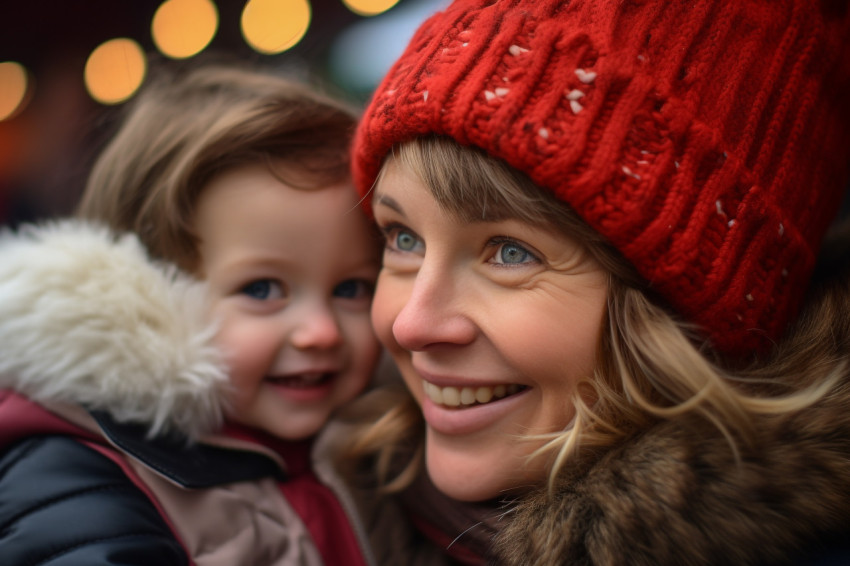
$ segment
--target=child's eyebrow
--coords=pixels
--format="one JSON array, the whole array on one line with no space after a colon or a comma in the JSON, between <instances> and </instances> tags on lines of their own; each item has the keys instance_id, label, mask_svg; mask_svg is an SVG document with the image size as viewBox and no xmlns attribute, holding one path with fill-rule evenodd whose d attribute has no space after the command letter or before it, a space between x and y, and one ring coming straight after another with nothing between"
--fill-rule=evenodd
<instances>
[{"instance_id":1,"label":"child's eyebrow","mask_svg":"<svg viewBox=\"0 0 850 566\"><path fill-rule=\"evenodd\" d=\"M374 200L374 205L383 205L389 208L402 215L402 216L406 216L400 204L396 200L389 196L379 193Z\"/></svg>"}]
</instances>

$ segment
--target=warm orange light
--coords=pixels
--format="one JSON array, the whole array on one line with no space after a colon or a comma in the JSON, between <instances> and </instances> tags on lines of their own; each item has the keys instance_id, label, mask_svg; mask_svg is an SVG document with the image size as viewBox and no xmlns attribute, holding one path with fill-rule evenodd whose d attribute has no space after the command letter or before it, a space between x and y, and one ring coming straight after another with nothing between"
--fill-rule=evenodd
<instances>
[{"instance_id":1,"label":"warm orange light","mask_svg":"<svg viewBox=\"0 0 850 566\"><path fill-rule=\"evenodd\" d=\"M117 38L105 42L96 48L90 55L85 66L84 76L86 87L90 95L97 101L104 104L116 104L124 101L132 96L138 90L144 79L147 69L147 62L143 51L139 44L129 38Z\"/></svg>"},{"instance_id":2,"label":"warm orange light","mask_svg":"<svg viewBox=\"0 0 850 566\"><path fill-rule=\"evenodd\" d=\"M297 44L306 33L311 21L311 7L308 0L249 0L243 10L241 20L242 34L248 44L255 50L264 54L276 54L288 50Z\"/></svg>"},{"instance_id":3,"label":"warm orange light","mask_svg":"<svg viewBox=\"0 0 850 566\"><path fill-rule=\"evenodd\" d=\"M29 83L27 71L21 64L11 61L0 63L0 121L9 119L20 113L25 106L28 99Z\"/></svg>"},{"instance_id":4,"label":"warm orange light","mask_svg":"<svg viewBox=\"0 0 850 566\"><path fill-rule=\"evenodd\" d=\"M388 10L397 4L399 0L342 0L343 4L347 6L351 11L359 15L366 16L372 16L380 14Z\"/></svg>"},{"instance_id":5,"label":"warm orange light","mask_svg":"<svg viewBox=\"0 0 850 566\"><path fill-rule=\"evenodd\" d=\"M161 4L155 13L152 21L151 30L153 40L158 49L166 56L177 59L187 58L195 55L207 47L215 35L218 29L219 20L217 8L211 0L167 0Z\"/></svg>"}]
</instances>

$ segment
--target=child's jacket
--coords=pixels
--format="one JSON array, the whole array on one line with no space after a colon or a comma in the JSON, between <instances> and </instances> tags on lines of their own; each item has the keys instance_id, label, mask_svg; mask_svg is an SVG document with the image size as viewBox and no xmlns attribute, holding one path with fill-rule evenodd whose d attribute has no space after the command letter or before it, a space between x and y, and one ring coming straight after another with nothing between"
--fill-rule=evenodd
<instances>
[{"instance_id":1,"label":"child's jacket","mask_svg":"<svg viewBox=\"0 0 850 566\"><path fill-rule=\"evenodd\" d=\"M222 425L222 407L227 380L223 362L211 344L215 329L207 322L204 285L147 258L141 244L132 235L116 239L106 231L80 223L67 221L0 235L0 555L4 564L76 564L319 565L325 563L306 524L281 493L288 471L278 454L256 444L212 433ZM346 564L375 563L365 545L361 526L350 527L340 506L336 524L323 526L333 534L352 527L360 539L339 537L339 545L347 539ZM324 466L323 481L333 482L335 476Z\"/></svg>"}]
</instances>

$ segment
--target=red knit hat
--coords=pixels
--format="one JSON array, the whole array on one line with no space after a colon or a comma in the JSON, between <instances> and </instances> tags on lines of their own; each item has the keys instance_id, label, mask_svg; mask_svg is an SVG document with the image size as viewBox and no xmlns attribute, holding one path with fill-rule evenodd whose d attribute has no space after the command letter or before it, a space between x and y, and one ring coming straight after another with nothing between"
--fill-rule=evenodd
<instances>
[{"instance_id":1,"label":"red knit hat","mask_svg":"<svg viewBox=\"0 0 850 566\"><path fill-rule=\"evenodd\" d=\"M498 156L571 205L590 225L610 240L653 286L686 318L701 325L717 350L735 355L757 350L779 336L798 309L822 238L840 203L850 161L850 11L843 0L597 0L459 0L424 23L374 95L356 136L353 163L357 188L366 195L392 145L425 134L441 134Z\"/></svg>"}]
</instances>

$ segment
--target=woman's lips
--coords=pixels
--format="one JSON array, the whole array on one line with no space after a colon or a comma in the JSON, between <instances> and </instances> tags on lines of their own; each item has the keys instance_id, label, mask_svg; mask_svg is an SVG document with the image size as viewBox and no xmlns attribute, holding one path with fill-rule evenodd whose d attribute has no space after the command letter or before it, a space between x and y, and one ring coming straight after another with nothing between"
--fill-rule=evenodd
<instances>
[{"instance_id":1,"label":"woman's lips","mask_svg":"<svg viewBox=\"0 0 850 566\"><path fill-rule=\"evenodd\" d=\"M516 412L523 406L528 393L534 389L517 384L492 386L439 386L429 381L423 381L424 397L421 402L422 412L430 430L438 434L455 437L479 433L512 419Z\"/></svg>"}]
</instances>

